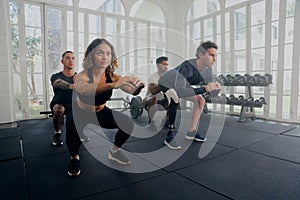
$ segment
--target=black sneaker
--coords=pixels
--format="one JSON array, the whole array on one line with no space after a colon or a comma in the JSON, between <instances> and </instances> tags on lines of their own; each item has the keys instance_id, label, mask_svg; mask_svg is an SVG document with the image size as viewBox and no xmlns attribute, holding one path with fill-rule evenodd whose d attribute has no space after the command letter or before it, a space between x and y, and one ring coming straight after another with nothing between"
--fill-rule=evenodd
<instances>
[{"instance_id":1,"label":"black sneaker","mask_svg":"<svg viewBox=\"0 0 300 200\"><path fill-rule=\"evenodd\" d=\"M74 158L70 160L68 168L68 175L71 176L78 176L80 173L81 172L80 167L80 161L78 159Z\"/></svg>"},{"instance_id":2,"label":"black sneaker","mask_svg":"<svg viewBox=\"0 0 300 200\"><path fill-rule=\"evenodd\" d=\"M199 132L195 130L191 132L189 131L188 131L186 136L184 137L188 140L192 140L200 142L202 142L206 141L206 138L198 133Z\"/></svg>"},{"instance_id":3,"label":"black sneaker","mask_svg":"<svg viewBox=\"0 0 300 200\"><path fill-rule=\"evenodd\" d=\"M119 150L118 150L115 152L114 152L111 150L110 149L108 157L109 159L117 162L124 165L128 165L132 162Z\"/></svg>"},{"instance_id":4,"label":"black sneaker","mask_svg":"<svg viewBox=\"0 0 300 200\"><path fill-rule=\"evenodd\" d=\"M171 149L178 150L176 149L181 149L181 146L176 142L175 138L174 134L175 135L174 131L170 130L168 133L168 135L166 139L164 140L164 144Z\"/></svg>"},{"instance_id":5,"label":"black sneaker","mask_svg":"<svg viewBox=\"0 0 300 200\"><path fill-rule=\"evenodd\" d=\"M61 138L61 133L56 133L53 135L53 139L52 144L54 146L59 146L63 145L63 142Z\"/></svg>"}]
</instances>

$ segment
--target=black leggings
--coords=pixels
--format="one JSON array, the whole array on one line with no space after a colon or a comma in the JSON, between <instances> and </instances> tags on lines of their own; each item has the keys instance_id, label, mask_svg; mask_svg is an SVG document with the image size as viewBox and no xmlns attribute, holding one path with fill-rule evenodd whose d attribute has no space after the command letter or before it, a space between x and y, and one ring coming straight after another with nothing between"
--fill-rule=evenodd
<instances>
[{"instance_id":1,"label":"black leggings","mask_svg":"<svg viewBox=\"0 0 300 200\"><path fill-rule=\"evenodd\" d=\"M177 111L179 104L180 103L176 103L172 98L170 104L167 109L167 110L169 118L168 121L169 121L169 125L174 125L176 117ZM164 93L166 93L167 89L168 90L170 89L162 85L159 85L160 90Z\"/></svg>"},{"instance_id":2,"label":"black leggings","mask_svg":"<svg viewBox=\"0 0 300 200\"><path fill-rule=\"evenodd\" d=\"M103 108L100 112L91 112L80 109L75 101L73 108L73 112L69 112L66 118L66 141L67 147L72 158L78 154L81 143L82 143L79 136L84 133L83 132L84 127L88 124L93 124L97 125L98 124L102 127L108 129L118 129L118 130L115 136L114 145L120 147L126 142L133 130L134 126L132 121L130 117L118 111L114 111L107 107ZM122 123L122 129L120 129L119 124ZM74 125L76 121L76 126Z\"/></svg>"}]
</instances>

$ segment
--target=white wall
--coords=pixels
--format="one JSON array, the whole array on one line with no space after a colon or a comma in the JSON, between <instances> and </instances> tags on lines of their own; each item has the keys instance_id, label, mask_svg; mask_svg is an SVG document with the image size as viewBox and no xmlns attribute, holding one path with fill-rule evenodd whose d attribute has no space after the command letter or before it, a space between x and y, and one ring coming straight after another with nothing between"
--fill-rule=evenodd
<instances>
[{"instance_id":1,"label":"white wall","mask_svg":"<svg viewBox=\"0 0 300 200\"><path fill-rule=\"evenodd\" d=\"M168 2L166 16L166 27L171 31L167 31L166 42L167 42L166 46L168 47L169 53L168 58L169 56L169 61L170 67L175 67L184 60L186 59L185 46L186 37L185 32L185 12L187 5L188 7L187 1L178 1L180 0L175 1L169 0Z\"/></svg>"},{"instance_id":2,"label":"white wall","mask_svg":"<svg viewBox=\"0 0 300 200\"><path fill-rule=\"evenodd\" d=\"M1 49L0 54L0 78L1 82L0 87L0 97L1 101L0 106L0 123L6 123L14 121L13 115L13 111L11 103L13 98L12 97L13 92L11 90L11 82L10 67L9 62L10 58L8 49L10 42L10 41L9 37L10 33L7 28L7 24L10 20L6 18L8 16L7 11L8 13L8 5L7 0L2 0L4 1L0 1L0 14L1 12L2 16L0 19L0 39L1 37L0 44Z\"/></svg>"}]
</instances>

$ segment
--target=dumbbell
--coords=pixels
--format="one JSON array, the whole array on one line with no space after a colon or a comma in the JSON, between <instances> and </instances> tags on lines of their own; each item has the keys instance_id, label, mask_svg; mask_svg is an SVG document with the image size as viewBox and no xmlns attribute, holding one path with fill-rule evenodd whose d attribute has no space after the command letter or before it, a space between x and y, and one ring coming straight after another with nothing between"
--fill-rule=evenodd
<instances>
[{"instance_id":1,"label":"dumbbell","mask_svg":"<svg viewBox=\"0 0 300 200\"><path fill-rule=\"evenodd\" d=\"M247 81L247 85L251 86L255 86L257 83L256 77L254 76L248 75L250 74L246 74L243 76L245 76Z\"/></svg>"},{"instance_id":2,"label":"dumbbell","mask_svg":"<svg viewBox=\"0 0 300 200\"><path fill-rule=\"evenodd\" d=\"M211 101L210 97L208 93L204 93L202 96L203 96L206 102L210 103Z\"/></svg>"},{"instance_id":3,"label":"dumbbell","mask_svg":"<svg viewBox=\"0 0 300 200\"><path fill-rule=\"evenodd\" d=\"M227 81L227 79L225 75L222 74L218 76L217 81L218 82L222 85L226 85L225 84Z\"/></svg>"},{"instance_id":4,"label":"dumbbell","mask_svg":"<svg viewBox=\"0 0 300 200\"><path fill-rule=\"evenodd\" d=\"M258 79L262 76L259 74L255 74L252 76L254 76L256 80L256 84L258 85Z\"/></svg>"},{"instance_id":5,"label":"dumbbell","mask_svg":"<svg viewBox=\"0 0 300 200\"><path fill-rule=\"evenodd\" d=\"M261 103L257 98L254 102L254 106L257 107L261 107L263 105Z\"/></svg>"},{"instance_id":6,"label":"dumbbell","mask_svg":"<svg viewBox=\"0 0 300 200\"><path fill-rule=\"evenodd\" d=\"M227 103L228 97L227 98L226 94L221 94L220 99L220 103L225 104Z\"/></svg>"},{"instance_id":7,"label":"dumbbell","mask_svg":"<svg viewBox=\"0 0 300 200\"><path fill-rule=\"evenodd\" d=\"M227 104L234 105L236 104L238 100L235 96L231 94L228 99L227 102Z\"/></svg>"},{"instance_id":8,"label":"dumbbell","mask_svg":"<svg viewBox=\"0 0 300 200\"><path fill-rule=\"evenodd\" d=\"M226 75L227 83L226 81L225 85L232 86L236 85L236 80L235 76L228 74Z\"/></svg>"},{"instance_id":9,"label":"dumbbell","mask_svg":"<svg viewBox=\"0 0 300 200\"><path fill-rule=\"evenodd\" d=\"M254 106L254 102L255 102L253 97L249 97L248 100L248 101L250 105L250 106Z\"/></svg>"},{"instance_id":10,"label":"dumbbell","mask_svg":"<svg viewBox=\"0 0 300 200\"><path fill-rule=\"evenodd\" d=\"M263 80L264 82L265 76L263 76L259 74L254 74L254 76L256 79L256 86L264 86L264 85L263 81L261 84L260 82L260 78L262 82Z\"/></svg>"},{"instance_id":11,"label":"dumbbell","mask_svg":"<svg viewBox=\"0 0 300 200\"><path fill-rule=\"evenodd\" d=\"M263 104L266 104L264 102L259 100L258 98L256 101L255 99L254 106L257 107L262 107Z\"/></svg>"},{"instance_id":12,"label":"dumbbell","mask_svg":"<svg viewBox=\"0 0 300 200\"><path fill-rule=\"evenodd\" d=\"M244 75L246 81L246 85L249 85L248 80L251 75L247 73L245 74Z\"/></svg>"},{"instance_id":13,"label":"dumbbell","mask_svg":"<svg viewBox=\"0 0 300 200\"><path fill-rule=\"evenodd\" d=\"M251 75L247 73L243 75L247 78L246 79L251 76Z\"/></svg>"},{"instance_id":14,"label":"dumbbell","mask_svg":"<svg viewBox=\"0 0 300 200\"><path fill-rule=\"evenodd\" d=\"M230 104L230 98L228 97L226 97L226 104Z\"/></svg>"},{"instance_id":15,"label":"dumbbell","mask_svg":"<svg viewBox=\"0 0 300 200\"><path fill-rule=\"evenodd\" d=\"M143 111L143 101L141 97L140 96L136 96L131 99L130 106L130 113L133 119L137 119L138 117L142 115Z\"/></svg>"},{"instance_id":16,"label":"dumbbell","mask_svg":"<svg viewBox=\"0 0 300 200\"><path fill-rule=\"evenodd\" d=\"M244 100L244 105L247 106L254 106L255 102L253 97L249 97L249 98Z\"/></svg>"},{"instance_id":17,"label":"dumbbell","mask_svg":"<svg viewBox=\"0 0 300 200\"><path fill-rule=\"evenodd\" d=\"M239 74L235 74L236 82L237 85L241 86L245 86L246 84L246 77Z\"/></svg>"},{"instance_id":18,"label":"dumbbell","mask_svg":"<svg viewBox=\"0 0 300 200\"><path fill-rule=\"evenodd\" d=\"M267 77L267 85L272 84L272 80L273 78L271 74L267 73L263 76Z\"/></svg>"},{"instance_id":19,"label":"dumbbell","mask_svg":"<svg viewBox=\"0 0 300 200\"><path fill-rule=\"evenodd\" d=\"M264 97L260 97L259 100L261 104L266 104L266 101Z\"/></svg>"},{"instance_id":20,"label":"dumbbell","mask_svg":"<svg viewBox=\"0 0 300 200\"><path fill-rule=\"evenodd\" d=\"M260 107L264 104L266 104L265 98L264 97L260 97L260 98L254 101L254 106L259 107Z\"/></svg>"},{"instance_id":21,"label":"dumbbell","mask_svg":"<svg viewBox=\"0 0 300 200\"><path fill-rule=\"evenodd\" d=\"M261 76L257 78L257 85L260 86L267 86L268 84L268 78L265 76Z\"/></svg>"},{"instance_id":22,"label":"dumbbell","mask_svg":"<svg viewBox=\"0 0 300 200\"><path fill-rule=\"evenodd\" d=\"M211 97L211 102L214 103L220 103L220 96L215 96Z\"/></svg>"},{"instance_id":23,"label":"dumbbell","mask_svg":"<svg viewBox=\"0 0 300 200\"><path fill-rule=\"evenodd\" d=\"M237 100L236 105L243 105L245 100L244 96L243 95L239 95L238 99Z\"/></svg>"}]
</instances>

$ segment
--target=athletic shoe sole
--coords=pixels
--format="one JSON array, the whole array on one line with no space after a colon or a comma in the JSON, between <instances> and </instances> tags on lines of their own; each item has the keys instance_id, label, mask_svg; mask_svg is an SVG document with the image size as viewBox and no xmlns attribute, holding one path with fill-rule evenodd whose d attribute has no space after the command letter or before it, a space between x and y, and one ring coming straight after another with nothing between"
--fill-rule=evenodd
<instances>
[{"instance_id":1,"label":"athletic shoe sole","mask_svg":"<svg viewBox=\"0 0 300 200\"><path fill-rule=\"evenodd\" d=\"M59 144L59 143L52 142L51 144L54 146L62 146L63 144L63 142Z\"/></svg>"},{"instance_id":2,"label":"athletic shoe sole","mask_svg":"<svg viewBox=\"0 0 300 200\"><path fill-rule=\"evenodd\" d=\"M80 138L81 142L89 141L91 139L89 138Z\"/></svg>"},{"instance_id":3,"label":"athletic shoe sole","mask_svg":"<svg viewBox=\"0 0 300 200\"><path fill-rule=\"evenodd\" d=\"M80 169L78 173L77 171L77 173L73 174L68 171L68 175L71 176L76 176L80 175L81 171Z\"/></svg>"},{"instance_id":4,"label":"athletic shoe sole","mask_svg":"<svg viewBox=\"0 0 300 200\"><path fill-rule=\"evenodd\" d=\"M206 141L206 137L203 141L203 139L196 138L192 136L186 136L184 137L188 140L194 140L199 142L203 142Z\"/></svg>"},{"instance_id":5,"label":"athletic shoe sole","mask_svg":"<svg viewBox=\"0 0 300 200\"><path fill-rule=\"evenodd\" d=\"M164 139L164 144L171 149L176 150L181 149L181 146L177 146L177 147L172 146L165 140Z\"/></svg>"},{"instance_id":6,"label":"athletic shoe sole","mask_svg":"<svg viewBox=\"0 0 300 200\"><path fill-rule=\"evenodd\" d=\"M129 162L124 162L112 156L111 153L109 153L108 158L111 160L118 162L118 163L123 165L127 165L131 164L130 160Z\"/></svg>"}]
</instances>

